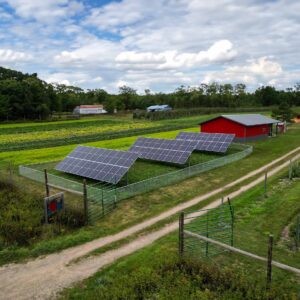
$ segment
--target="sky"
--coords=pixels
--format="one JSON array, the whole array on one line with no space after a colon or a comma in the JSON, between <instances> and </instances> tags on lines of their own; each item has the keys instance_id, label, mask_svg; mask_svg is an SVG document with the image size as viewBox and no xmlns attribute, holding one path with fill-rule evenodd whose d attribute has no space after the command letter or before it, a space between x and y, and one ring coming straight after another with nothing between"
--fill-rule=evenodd
<instances>
[{"instance_id":1,"label":"sky","mask_svg":"<svg viewBox=\"0 0 300 300\"><path fill-rule=\"evenodd\" d=\"M143 93L146 88L154 92L171 92L181 85L194 87L204 83L245 83L250 90L265 85L272 85L279 89L291 87L300 80L300 1L290 0L157 0L125 0L119 1L97 0L0 0L0 66L6 67L30 73L38 73L40 78L50 83L59 83L78 86L87 89L101 88L111 92L117 92L120 86L127 85Z\"/></svg>"}]
</instances>

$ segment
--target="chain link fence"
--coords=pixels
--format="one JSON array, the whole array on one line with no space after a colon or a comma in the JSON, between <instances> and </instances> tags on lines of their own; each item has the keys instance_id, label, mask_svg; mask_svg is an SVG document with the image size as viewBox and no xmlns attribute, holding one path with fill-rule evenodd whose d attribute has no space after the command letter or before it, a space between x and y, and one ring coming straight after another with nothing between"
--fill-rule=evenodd
<instances>
[{"instance_id":1,"label":"chain link fence","mask_svg":"<svg viewBox=\"0 0 300 300\"><path fill-rule=\"evenodd\" d=\"M241 151L228 155L224 156L205 162L194 165L175 171L124 186L105 185L101 184L91 185L87 185L88 212L89 222L92 223L96 221L114 209L119 201L127 198L166 186L177 183L191 177L202 173L228 164L239 160L251 154L253 150L253 147L248 145L233 143L234 147L236 147ZM66 179L66 178L48 173L48 184L53 187L60 188L67 191L83 194L83 185L82 183ZM34 165L28 165L26 166L19 166L19 173L23 176L42 183L46 182L42 171L34 169Z\"/></svg>"}]
</instances>

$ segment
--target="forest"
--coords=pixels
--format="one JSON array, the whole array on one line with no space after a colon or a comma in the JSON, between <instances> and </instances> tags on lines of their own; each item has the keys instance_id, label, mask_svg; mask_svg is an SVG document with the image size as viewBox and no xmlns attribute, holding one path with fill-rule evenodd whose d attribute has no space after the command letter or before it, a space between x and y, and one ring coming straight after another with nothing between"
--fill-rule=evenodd
<instances>
[{"instance_id":1,"label":"forest","mask_svg":"<svg viewBox=\"0 0 300 300\"><path fill-rule=\"evenodd\" d=\"M228 108L245 107L277 106L281 103L285 103L290 106L300 106L300 83L295 84L295 86L284 90L278 90L274 87L270 86L262 86L252 92L247 91L246 85L241 83L235 84L221 84L217 83L205 84L201 84L196 87L179 86L174 92L168 93L155 93L148 89L141 95L134 88L126 86L120 87L117 94L111 94L103 89L84 90L80 87L68 86L61 84L50 84L38 78L36 73L28 74L0 67L0 120L3 121L22 119L40 120L49 118L53 113L72 112L75 106L85 104L104 104L105 108L108 112L113 112L115 108L119 111L140 109L142 110L151 105L156 104L167 104L176 109L191 109L205 107L224 107Z\"/></svg>"}]
</instances>

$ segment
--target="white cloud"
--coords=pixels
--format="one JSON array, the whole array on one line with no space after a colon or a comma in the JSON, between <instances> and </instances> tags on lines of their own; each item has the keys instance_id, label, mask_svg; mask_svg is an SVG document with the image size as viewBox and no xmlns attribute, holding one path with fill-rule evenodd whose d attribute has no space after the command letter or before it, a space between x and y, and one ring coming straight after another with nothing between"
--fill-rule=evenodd
<instances>
[{"instance_id":1,"label":"white cloud","mask_svg":"<svg viewBox=\"0 0 300 300\"><path fill-rule=\"evenodd\" d=\"M75 85L79 86L84 84L88 85L93 84L98 84L102 82L102 77L100 76L93 77L89 74L77 72L78 73L65 73L61 72L63 73L54 73L49 75L45 75L44 77L45 81L46 81L50 83L56 83L68 85Z\"/></svg>"},{"instance_id":2,"label":"white cloud","mask_svg":"<svg viewBox=\"0 0 300 300\"><path fill-rule=\"evenodd\" d=\"M0 63L7 64L19 62L24 62L28 61L32 58L31 55L27 54L27 53L15 51L10 49L0 49Z\"/></svg>"},{"instance_id":3,"label":"white cloud","mask_svg":"<svg viewBox=\"0 0 300 300\"><path fill-rule=\"evenodd\" d=\"M83 10L83 4L77 1L61 0L5 0L15 10L17 15L23 18L30 19L35 19L42 23L57 20L55 19L60 19L75 15L77 13Z\"/></svg>"},{"instance_id":4,"label":"white cloud","mask_svg":"<svg viewBox=\"0 0 300 300\"><path fill-rule=\"evenodd\" d=\"M159 53L145 52L138 53L134 51L129 51L120 53L116 58L116 62L121 66L128 68L144 68L165 69L188 68L192 68L203 64L223 62L232 60L238 53L233 49L233 46L231 42L227 40L222 40L217 42L216 42L206 51L202 51L195 53L178 53L178 51L167 51Z\"/></svg>"},{"instance_id":5,"label":"white cloud","mask_svg":"<svg viewBox=\"0 0 300 300\"><path fill-rule=\"evenodd\" d=\"M59 54L54 57L54 61L59 64L66 66L83 67L87 65L91 65L95 67L100 67L104 65L96 65L101 63L104 64L108 63L112 63L119 49L118 45L112 42L103 40L96 40L89 43L74 50L70 51L63 51Z\"/></svg>"},{"instance_id":6,"label":"white cloud","mask_svg":"<svg viewBox=\"0 0 300 300\"><path fill-rule=\"evenodd\" d=\"M215 82L213 81L222 82L231 82L235 83L240 81L249 85L268 84L274 85L280 77L285 76L282 67L278 62L274 61L267 57L262 57L254 61L249 61L248 64L240 66L230 66L221 71L213 72L208 73L203 80L204 83Z\"/></svg>"}]
</instances>

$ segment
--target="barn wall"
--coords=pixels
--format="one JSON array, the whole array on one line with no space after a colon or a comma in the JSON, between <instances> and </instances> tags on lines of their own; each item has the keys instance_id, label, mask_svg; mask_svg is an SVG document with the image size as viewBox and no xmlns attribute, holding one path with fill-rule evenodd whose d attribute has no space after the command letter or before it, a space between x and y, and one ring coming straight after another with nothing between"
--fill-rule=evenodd
<instances>
[{"instance_id":1,"label":"barn wall","mask_svg":"<svg viewBox=\"0 0 300 300\"><path fill-rule=\"evenodd\" d=\"M246 129L246 137L250 137L264 135L268 136L269 134L270 129L270 125L266 124L267 125L260 125L248 127Z\"/></svg>"},{"instance_id":2,"label":"barn wall","mask_svg":"<svg viewBox=\"0 0 300 300\"><path fill-rule=\"evenodd\" d=\"M202 124L200 128L202 132L213 133L226 133L235 134L237 138L241 138L245 136L245 128L243 125L239 124L227 119L221 117L206 123Z\"/></svg>"}]
</instances>

